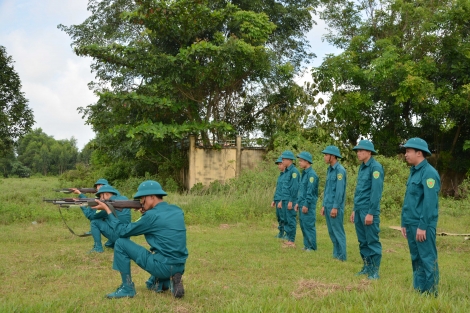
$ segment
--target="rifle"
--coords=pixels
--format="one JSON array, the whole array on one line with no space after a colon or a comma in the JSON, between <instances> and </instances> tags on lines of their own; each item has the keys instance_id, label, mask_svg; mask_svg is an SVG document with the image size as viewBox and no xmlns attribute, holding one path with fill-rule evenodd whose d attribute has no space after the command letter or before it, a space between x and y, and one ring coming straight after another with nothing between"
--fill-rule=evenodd
<instances>
[{"instance_id":1,"label":"rifle","mask_svg":"<svg viewBox=\"0 0 470 313\"><path fill-rule=\"evenodd\" d=\"M71 206L87 206L92 207L98 205L95 198L63 198L61 199L43 199L43 201L58 205L60 215L65 225L73 235L80 237L84 237L91 236L91 234L86 233L78 235L68 226L64 218L60 209L62 207L68 208ZM129 200L102 200L110 209L116 217L116 210L122 211L124 209L138 209L142 207L141 201Z\"/></svg>"},{"instance_id":2,"label":"rifle","mask_svg":"<svg viewBox=\"0 0 470 313\"><path fill-rule=\"evenodd\" d=\"M77 188L80 192L85 194L86 193L95 193L98 191L94 188ZM53 189L54 191L59 192L65 193L68 194L73 192L72 189L74 188L64 188L62 189Z\"/></svg>"},{"instance_id":3,"label":"rifle","mask_svg":"<svg viewBox=\"0 0 470 313\"><path fill-rule=\"evenodd\" d=\"M47 199L43 198L43 202L46 202L56 204L63 206L67 205L65 204L71 204L69 205L75 204L76 200L93 201L96 199L94 198L69 198L51 199ZM66 203L60 203L62 202L68 202Z\"/></svg>"}]
</instances>

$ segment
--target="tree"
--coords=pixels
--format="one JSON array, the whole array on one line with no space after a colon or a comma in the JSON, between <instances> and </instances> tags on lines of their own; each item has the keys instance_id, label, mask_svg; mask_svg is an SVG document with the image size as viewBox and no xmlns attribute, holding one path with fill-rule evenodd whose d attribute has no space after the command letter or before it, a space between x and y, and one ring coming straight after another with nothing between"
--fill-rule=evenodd
<instances>
[{"instance_id":1,"label":"tree","mask_svg":"<svg viewBox=\"0 0 470 313\"><path fill-rule=\"evenodd\" d=\"M21 90L21 81L13 66L13 61L11 57L7 55L5 47L0 46L0 156L5 155L12 151L15 141L30 130L34 122L33 112L28 106L28 102Z\"/></svg>"},{"instance_id":2,"label":"tree","mask_svg":"<svg viewBox=\"0 0 470 313\"><path fill-rule=\"evenodd\" d=\"M99 97L98 103L79 109L97 134L95 153L104 150L113 161L143 158L158 168L161 164L176 152L174 148L188 134L196 134L206 142L233 137L237 134L246 134L258 128L263 121L263 113L274 110L278 102L269 100L269 94L283 93L287 89L291 88L294 75L311 56L307 51L308 45L304 35L312 26L311 13L318 2L313 0L301 0L281 2L265 1L225 1L191 0L169 1L91 0L88 7L92 14L83 24L68 27L59 25L73 40L72 45L77 55L91 57L94 61L92 68L98 80L90 85ZM300 104L294 99L283 103L293 106Z\"/></svg>"},{"instance_id":3,"label":"tree","mask_svg":"<svg viewBox=\"0 0 470 313\"><path fill-rule=\"evenodd\" d=\"M463 171L470 167L469 156L462 150L465 139L470 137L469 111L470 87L469 55L470 43L470 31L468 23L470 19L470 2L461 0L431 1L383 0L356 1L337 0L324 2L323 16L330 30L326 37L329 42L344 50L340 55L329 55L320 66L312 71L321 91L329 94L330 98L323 113L332 132L341 139L353 145L360 136L372 137L380 152L387 155L393 155L399 151L399 145L410 137L419 136L428 142L432 151L440 157L450 153L452 162L438 163L441 170L448 168L458 171Z\"/></svg>"},{"instance_id":4,"label":"tree","mask_svg":"<svg viewBox=\"0 0 470 313\"><path fill-rule=\"evenodd\" d=\"M39 128L32 131L19 140L17 150L18 156L18 160L27 167L31 169L33 173L40 173L44 175L52 174L55 175L61 174L75 167L78 155L78 149L76 146L76 139L72 138L69 140L56 140L51 136L44 133L41 128Z\"/></svg>"}]
</instances>

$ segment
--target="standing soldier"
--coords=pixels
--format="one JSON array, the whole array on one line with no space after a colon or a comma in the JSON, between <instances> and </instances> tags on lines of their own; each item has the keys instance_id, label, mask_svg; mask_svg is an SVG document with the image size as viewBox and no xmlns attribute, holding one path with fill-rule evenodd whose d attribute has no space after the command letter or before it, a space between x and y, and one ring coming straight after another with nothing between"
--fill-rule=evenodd
<instances>
[{"instance_id":1,"label":"standing soldier","mask_svg":"<svg viewBox=\"0 0 470 313\"><path fill-rule=\"evenodd\" d=\"M335 146L327 146L322 152L324 155L324 160L326 164L330 164L327 170L327 177L324 192L323 204L321 214L325 216L330 238L333 244L333 257L341 261L345 261L347 257L346 250L346 239L343 222L346 193L346 172L343 166L337 161L341 156L339 149Z\"/></svg>"},{"instance_id":2,"label":"standing soldier","mask_svg":"<svg viewBox=\"0 0 470 313\"><path fill-rule=\"evenodd\" d=\"M295 247L295 241L297 221L296 222L297 213L294 209L295 204L297 199L299 184L300 173L292 162L296 159L292 151L287 150L282 153L281 158L285 168L281 194L281 200L278 205L278 208L282 208L282 211L285 212L285 222L284 229L286 234L287 240L285 243L285 247Z\"/></svg>"},{"instance_id":3,"label":"standing soldier","mask_svg":"<svg viewBox=\"0 0 470 313\"><path fill-rule=\"evenodd\" d=\"M279 233L274 237L279 238L285 238L284 228L285 220L284 222L285 215L286 214L282 212L282 204L280 209L279 207L278 209L278 205L281 200L281 194L283 183L282 181L285 168L285 167L280 156L276 161L275 163L278 167L280 174L277 180L276 188L272 203L271 202L271 207L275 208L276 210L276 216L278 223L278 225Z\"/></svg>"},{"instance_id":4,"label":"standing soldier","mask_svg":"<svg viewBox=\"0 0 470 313\"><path fill-rule=\"evenodd\" d=\"M312 155L308 152L302 152L297 155L299 159L299 165L303 170L299 189L299 193L295 210L299 211L299 221L303 236L304 246L303 250L308 251L317 250L316 235L316 229L315 225L316 219L316 206L318 198L318 187L319 181L318 176L311 166L312 162Z\"/></svg>"},{"instance_id":5,"label":"standing soldier","mask_svg":"<svg viewBox=\"0 0 470 313\"><path fill-rule=\"evenodd\" d=\"M380 201L382 196L384 176L383 168L381 164L375 160L372 156L377 154L372 143L368 140L361 140L357 146L353 148L357 153L358 160L362 162L359 169L354 199L354 208L349 220L355 224L356 233L358 238L360 254L363 261L363 268L356 275L368 275L368 279L379 280L379 271L382 255L382 247L379 239L380 225Z\"/></svg>"},{"instance_id":6,"label":"standing soldier","mask_svg":"<svg viewBox=\"0 0 470 313\"><path fill-rule=\"evenodd\" d=\"M426 142L420 138L410 138L403 147L407 149L405 155L406 161L411 165L401 216L401 227L402 235L407 238L411 257L413 274L413 288L422 293L429 293L437 296L438 291L439 273L436 243L436 229L438 218L438 194L440 190L440 177L438 173L428 162L424 156L431 155Z\"/></svg>"}]
</instances>

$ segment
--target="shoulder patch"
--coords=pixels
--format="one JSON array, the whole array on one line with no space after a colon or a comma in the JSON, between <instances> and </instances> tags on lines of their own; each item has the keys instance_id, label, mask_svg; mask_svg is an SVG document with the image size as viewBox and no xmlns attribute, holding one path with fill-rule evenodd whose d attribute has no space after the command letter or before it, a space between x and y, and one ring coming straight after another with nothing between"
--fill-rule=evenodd
<instances>
[{"instance_id":1,"label":"shoulder patch","mask_svg":"<svg viewBox=\"0 0 470 313\"><path fill-rule=\"evenodd\" d=\"M297 176L297 173L293 173L292 176L294 178L298 177Z\"/></svg>"},{"instance_id":2,"label":"shoulder patch","mask_svg":"<svg viewBox=\"0 0 470 313\"><path fill-rule=\"evenodd\" d=\"M342 180L343 176L343 174L339 173L341 174L337 174L337 178L338 180Z\"/></svg>"},{"instance_id":3,"label":"shoulder patch","mask_svg":"<svg viewBox=\"0 0 470 313\"><path fill-rule=\"evenodd\" d=\"M431 189L434 188L435 184L435 180L432 178L428 178L426 181L426 183L429 189L430 187Z\"/></svg>"},{"instance_id":4,"label":"shoulder patch","mask_svg":"<svg viewBox=\"0 0 470 313\"><path fill-rule=\"evenodd\" d=\"M309 183L313 183L314 181L314 177L310 177L309 181L311 182Z\"/></svg>"},{"instance_id":5,"label":"shoulder patch","mask_svg":"<svg viewBox=\"0 0 470 313\"><path fill-rule=\"evenodd\" d=\"M373 174L374 179L378 179L380 176L380 172L378 171L374 171Z\"/></svg>"}]
</instances>

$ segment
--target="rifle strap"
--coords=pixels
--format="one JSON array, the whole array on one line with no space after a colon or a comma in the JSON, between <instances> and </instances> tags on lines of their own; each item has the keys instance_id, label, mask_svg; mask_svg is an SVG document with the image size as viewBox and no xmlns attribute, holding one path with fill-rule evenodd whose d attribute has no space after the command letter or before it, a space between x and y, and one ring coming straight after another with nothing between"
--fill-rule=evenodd
<instances>
[{"instance_id":1,"label":"rifle strap","mask_svg":"<svg viewBox=\"0 0 470 313\"><path fill-rule=\"evenodd\" d=\"M116 210L112 204L110 203L106 203L106 204L109 208L115 217L117 217Z\"/></svg>"},{"instance_id":2,"label":"rifle strap","mask_svg":"<svg viewBox=\"0 0 470 313\"><path fill-rule=\"evenodd\" d=\"M58 207L60 214L61 217L65 225L72 234L79 237L87 237L92 235L89 233L84 233L80 235L77 235L67 224L63 216L59 205Z\"/></svg>"}]
</instances>

